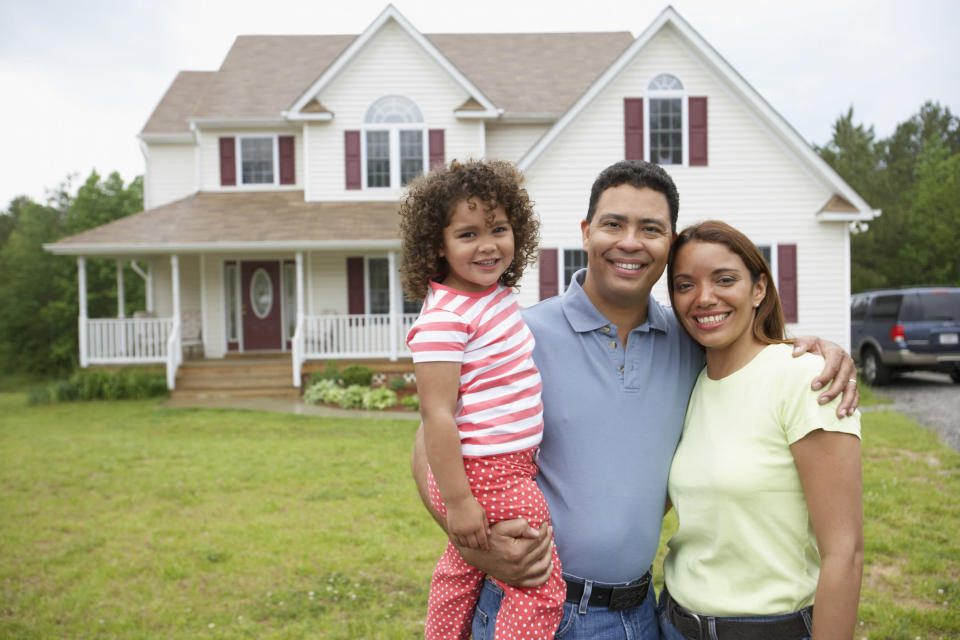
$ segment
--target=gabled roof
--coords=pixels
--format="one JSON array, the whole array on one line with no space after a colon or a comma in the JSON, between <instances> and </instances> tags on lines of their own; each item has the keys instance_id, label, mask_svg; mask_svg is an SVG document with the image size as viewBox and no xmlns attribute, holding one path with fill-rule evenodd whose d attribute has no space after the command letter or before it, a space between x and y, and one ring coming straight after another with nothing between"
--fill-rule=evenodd
<instances>
[{"instance_id":1,"label":"gabled roof","mask_svg":"<svg viewBox=\"0 0 960 640\"><path fill-rule=\"evenodd\" d=\"M290 191L212 193L201 192L151 210L144 211L43 246L56 255L121 255L199 251L211 251L369 247L399 248L397 202L305 202L303 190Z\"/></svg>"},{"instance_id":2,"label":"gabled roof","mask_svg":"<svg viewBox=\"0 0 960 640\"><path fill-rule=\"evenodd\" d=\"M669 5L659 15L653 22L595 81L576 102L538 141L519 161L518 166L522 171L527 171L566 128L616 77L624 68L634 60L657 33L669 26L674 28L676 32L705 63L715 71L715 76L743 99L761 120L767 123L794 153L841 196L856 209L857 213L831 213L828 219L823 211L819 214L821 218L833 220L869 220L879 215L879 211L873 209L823 160L814 151L796 131L737 71Z\"/></svg>"},{"instance_id":3,"label":"gabled roof","mask_svg":"<svg viewBox=\"0 0 960 640\"><path fill-rule=\"evenodd\" d=\"M549 121L566 111L608 65L634 40L628 31L620 32L513 34L459 34L417 35L423 44L440 55L452 72L465 79L477 94L466 92L463 111L487 113L491 105L508 117L515 114L534 115ZM362 36L344 35L261 36L247 34L236 39L219 70L210 72L181 72L140 133L148 136L159 133L190 133L190 121L281 121L283 113L302 103L300 111L327 118L328 114L313 110L311 88L338 62L343 65L350 47Z\"/></svg>"}]
</instances>

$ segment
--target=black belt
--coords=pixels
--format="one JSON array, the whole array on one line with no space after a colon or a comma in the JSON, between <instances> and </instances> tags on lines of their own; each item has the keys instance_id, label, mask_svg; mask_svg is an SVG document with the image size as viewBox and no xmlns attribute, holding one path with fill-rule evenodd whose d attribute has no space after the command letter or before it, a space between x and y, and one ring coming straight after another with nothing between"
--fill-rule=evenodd
<instances>
[{"instance_id":1,"label":"black belt","mask_svg":"<svg viewBox=\"0 0 960 640\"><path fill-rule=\"evenodd\" d=\"M604 586L593 585L588 602L589 606L602 606L612 610L622 610L638 606L645 600L650 584L651 576L649 572L641 578L639 583L633 585L608 587ZM566 603L580 603L585 589L585 583L566 579Z\"/></svg>"},{"instance_id":2,"label":"black belt","mask_svg":"<svg viewBox=\"0 0 960 640\"><path fill-rule=\"evenodd\" d=\"M714 618L717 640L798 640L809 636L810 632L807 627L801 612L796 612L792 617L774 621L732 621L721 618ZM678 604L667 592L666 594L668 619L683 636L691 640L707 640L711 638L707 616L701 617ZM812 617L812 606L806 609Z\"/></svg>"}]
</instances>

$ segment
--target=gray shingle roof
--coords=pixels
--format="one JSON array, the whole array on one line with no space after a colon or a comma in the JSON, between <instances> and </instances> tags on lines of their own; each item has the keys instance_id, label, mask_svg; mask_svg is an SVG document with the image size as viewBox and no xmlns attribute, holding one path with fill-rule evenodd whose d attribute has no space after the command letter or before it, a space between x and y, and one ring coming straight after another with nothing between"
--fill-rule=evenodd
<instances>
[{"instance_id":1,"label":"gray shingle roof","mask_svg":"<svg viewBox=\"0 0 960 640\"><path fill-rule=\"evenodd\" d=\"M509 113L563 113L634 40L629 32L592 33L488 34L438 34L426 36L443 55L498 107ZM237 37L219 70L214 72L181 72L146 123L142 133L184 133L189 131L187 117L227 119L236 118L279 118L347 47L356 37L351 35L253 36Z\"/></svg>"}]
</instances>

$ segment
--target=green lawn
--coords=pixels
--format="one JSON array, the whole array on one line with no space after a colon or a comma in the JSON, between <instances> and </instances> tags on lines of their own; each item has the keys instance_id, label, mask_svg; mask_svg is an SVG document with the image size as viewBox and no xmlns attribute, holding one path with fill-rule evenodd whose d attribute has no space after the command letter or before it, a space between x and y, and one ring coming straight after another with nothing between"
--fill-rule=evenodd
<instances>
[{"instance_id":1,"label":"green lawn","mask_svg":"<svg viewBox=\"0 0 960 640\"><path fill-rule=\"evenodd\" d=\"M422 631L429 575L445 541L420 506L407 468L416 422L341 420L237 411L157 409L155 401L93 402L27 407L25 394L0 392L0 638L419 638ZM857 638L954 638L960 634L960 542L960 517L954 501L960 490L960 455L940 445L934 436L896 413L882 412L864 415L867 564Z\"/></svg>"}]
</instances>

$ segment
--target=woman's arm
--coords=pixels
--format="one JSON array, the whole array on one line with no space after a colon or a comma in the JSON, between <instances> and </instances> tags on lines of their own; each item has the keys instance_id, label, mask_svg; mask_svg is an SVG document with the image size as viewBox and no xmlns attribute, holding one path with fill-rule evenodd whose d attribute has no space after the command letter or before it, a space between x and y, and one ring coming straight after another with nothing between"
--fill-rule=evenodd
<instances>
[{"instance_id":1,"label":"woman's arm","mask_svg":"<svg viewBox=\"0 0 960 640\"><path fill-rule=\"evenodd\" d=\"M813 640L851 640L855 628L863 565L862 490L860 439L853 435L816 429L790 446L799 473L821 558L821 570L816 592L813 621Z\"/></svg>"},{"instance_id":2,"label":"woman's arm","mask_svg":"<svg viewBox=\"0 0 960 640\"><path fill-rule=\"evenodd\" d=\"M486 549L489 528L485 512L473 495L464 467L458 430L455 419L461 367L460 362L427 362L414 365L417 380L427 457L428 462L447 511L447 531L454 545Z\"/></svg>"}]
</instances>

